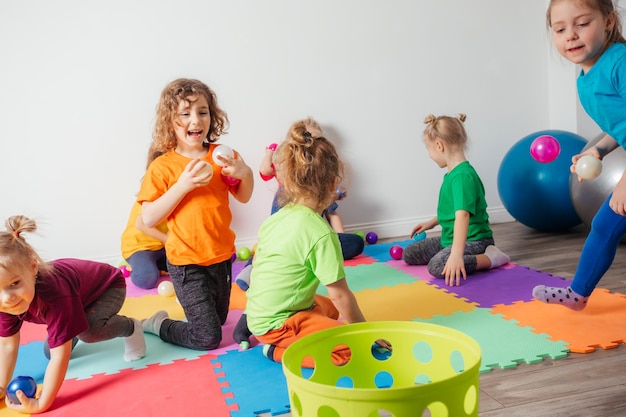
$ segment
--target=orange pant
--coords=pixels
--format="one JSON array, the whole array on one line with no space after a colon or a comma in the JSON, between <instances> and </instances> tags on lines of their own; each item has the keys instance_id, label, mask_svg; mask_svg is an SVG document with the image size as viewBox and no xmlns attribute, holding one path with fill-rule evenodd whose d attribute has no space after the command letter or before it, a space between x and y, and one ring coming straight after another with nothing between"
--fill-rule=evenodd
<instances>
[{"instance_id":1,"label":"orange pant","mask_svg":"<svg viewBox=\"0 0 626 417\"><path fill-rule=\"evenodd\" d=\"M271 344L275 346L273 357L276 362L282 362L283 354L287 347L297 340L307 335L326 329L343 325L337 321L339 313L330 299L320 295L316 295L312 309L298 312L285 321L282 327L278 329L272 330L265 334L256 338L261 342L267 344ZM338 346L333 352L332 358L334 363L339 364L344 364L350 359L350 350L345 346ZM303 366L310 368L314 367L314 361L308 361L309 357L304 360Z\"/></svg>"}]
</instances>

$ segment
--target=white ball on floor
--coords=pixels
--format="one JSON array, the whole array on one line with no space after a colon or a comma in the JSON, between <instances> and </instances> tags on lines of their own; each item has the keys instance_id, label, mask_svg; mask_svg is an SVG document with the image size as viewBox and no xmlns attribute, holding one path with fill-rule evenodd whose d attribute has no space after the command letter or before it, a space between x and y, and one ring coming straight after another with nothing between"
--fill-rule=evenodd
<instances>
[{"instance_id":1,"label":"white ball on floor","mask_svg":"<svg viewBox=\"0 0 626 417\"><path fill-rule=\"evenodd\" d=\"M168 281L162 281L158 286L157 290L159 295L166 297L170 297L174 295L175 291L172 282Z\"/></svg>"}]
</instances>

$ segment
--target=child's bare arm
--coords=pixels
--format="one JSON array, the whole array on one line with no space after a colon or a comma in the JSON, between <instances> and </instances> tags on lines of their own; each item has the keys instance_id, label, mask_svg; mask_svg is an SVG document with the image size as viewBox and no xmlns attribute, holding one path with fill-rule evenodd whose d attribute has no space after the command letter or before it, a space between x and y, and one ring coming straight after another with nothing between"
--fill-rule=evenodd
<instances>
[{"instance_id":1,"label":"child's bare arm","mask_svg":"<svg viewBox=\"0 0 626 417\"><path fill-rule=\"evenodd\" d=\"M7 337L0 337L0 399L6 394L6 389L11 379L15 366L17 358L20 338L20 334L19 332L14 335Z\"/></svg>"},{"instance_id":2,"label":"child's bare arm","mask_svg":"<svg viewBox=\"0 0 626 417\"><path fill-rule=\"evenodd\" d=\"M211 165L199 159L194 159L187 165L175 184L156 200L142 203L142 221L148 227L153 227L167 217L173 211L188 192L195 188L208 185L213 175L213 171Z\"/></svg>"},{"instance_id":3,"label":"child's bare arm","mask_svg":"<svg viewBox=\"0 0 626 417\"><path fill-rule=\"evenodd\" d=\"M271 144L265 149L265 153L263 158L260 163L259 172L263 178L272 178L275 174L274 167L272 161L273 156L276 148L276 144Z\"/></svg>"},{"instance_id":4,"label":"child's bare arm","mask_svg":"<svg viewBox=\"0 0 626 417\"><path fill-rule=\"evenodd\" d=\"M28 398L22 393L16 393L17 397L22 404L9 403L11 408L27 413L40 413L45 411L51 406L55 399L57 394L63 383L67 370L72 350L72 339L60 346L50 349L50 361L47 366L40 395L36 398Z\"/></svg>"},{"instance_id":5,"label":"child's bare arm","mask_svg":"<svg viewBox=\"0 0 626 417\"><path fill-rule=\"evenodd\" d=\"M333 211L335 212L325 214L330 225L335 232L340 233L345 233L344 225L343 224L342 220L337 211Z\"/></svg>"},{"instance_id":6,"label":"child's bare arm","mask_svg":"<svg viewBox=\"0 0 626 417\"><path fill-rule=\"evenodd\" d=\"M362 313L355 297L344 278L336 282L326 286L331 300L343 318L349 323L365 322L365 318Z\"/></svg>"},{"instance_id":7,"label":"child's bare arm","mask_svg":"<svg viewBox=\"0 0 626 417\"><path fill-rule=\"evenodd\" d=\"M167 238L167 234L158 229L154 227L148 227L144 224L141 216L137 216L135 227L143 233L156 239L164 243L166 242Z\"/></svg>"}]
</instances>

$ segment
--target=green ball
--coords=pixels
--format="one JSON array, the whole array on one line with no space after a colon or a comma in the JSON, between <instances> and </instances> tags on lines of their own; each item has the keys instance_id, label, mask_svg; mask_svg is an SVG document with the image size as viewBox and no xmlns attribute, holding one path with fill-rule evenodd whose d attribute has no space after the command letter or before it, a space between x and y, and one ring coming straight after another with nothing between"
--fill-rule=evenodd
<instances>
[{"instance_id":1,"label":"green ball","mask_svg":"<svg viewBox=\"0 0 626 417\"><path fill-rule=\"evenodd\" d=\"M364 240L365 240L365 234L361 231L356 231L353 233L359 236Z\"/></svg>"},{"instance_id":2,"label":"green ball","mask_svg":"<svg viewBox=\"0 0 626 417\"><path fill-rule=\"evenodd\" d=\"M240 259L244 261L249 259L251 255L251 252L249 248L245 247L242 247L238 249L237 254L239 258Z\"/></svg>"}]
</instances>

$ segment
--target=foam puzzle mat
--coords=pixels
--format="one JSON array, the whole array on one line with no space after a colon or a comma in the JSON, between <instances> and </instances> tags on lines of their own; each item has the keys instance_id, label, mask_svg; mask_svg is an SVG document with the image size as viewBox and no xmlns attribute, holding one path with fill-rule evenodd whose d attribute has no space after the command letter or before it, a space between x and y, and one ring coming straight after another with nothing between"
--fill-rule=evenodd
<instances>
[{"instance_id":1,"label":"foam puzzle mat","mask_svg":"<svg viewBox=\"0 0 626 417\"><path fill-rule=\"evenodd\" d=\"M347 280L368 320L375 321L399 320L432 323L462 331L476 340L482 349L481 374L497 368L514 368L521 363L533 364L548 358L559 360L572 352L590 353L597 349L610 349L626 343L626 296L600 288L594 291L585 310L574 312L560 306L549 306L532 299L531 290L535 285L566 286L566 279L512 263L500 268L471 275L457 287L447 287L443 281L430 275L425 266L410 266L389 256L389 249L394 245L406 246L413 241L405 241L367 245L362 255L345 263ZM125 362L123 341L118 339L92 344L78 343L72 354L65 381L52 407L41 416L139 416L204 415L218 417L258 417L290 415L286 381L281 365L263 358L261 345L252 337L252 349L241 351L232 338L232 332L245 307L245 292L233 285L229 317L223 328L223 340L218 349L208 352L191 350L165 343L155 336L146 333L147 354L145 358L134 362ZM19 356L14 375L29 375L36 379L40 388L48 361L42 353L46 333L45 326L26 323L22 329ZM127 299L120 314L143 319L160 310L167 310L172 318L184 319L184 313L174 297L162 297L154 290L140 290L127 280ZM1 401L0 416L25 416L9 409ZM243 262L233 264L233 277L242 269ZM327 294L322 286L318 293Z\"/></svg>"}]
</instances>

